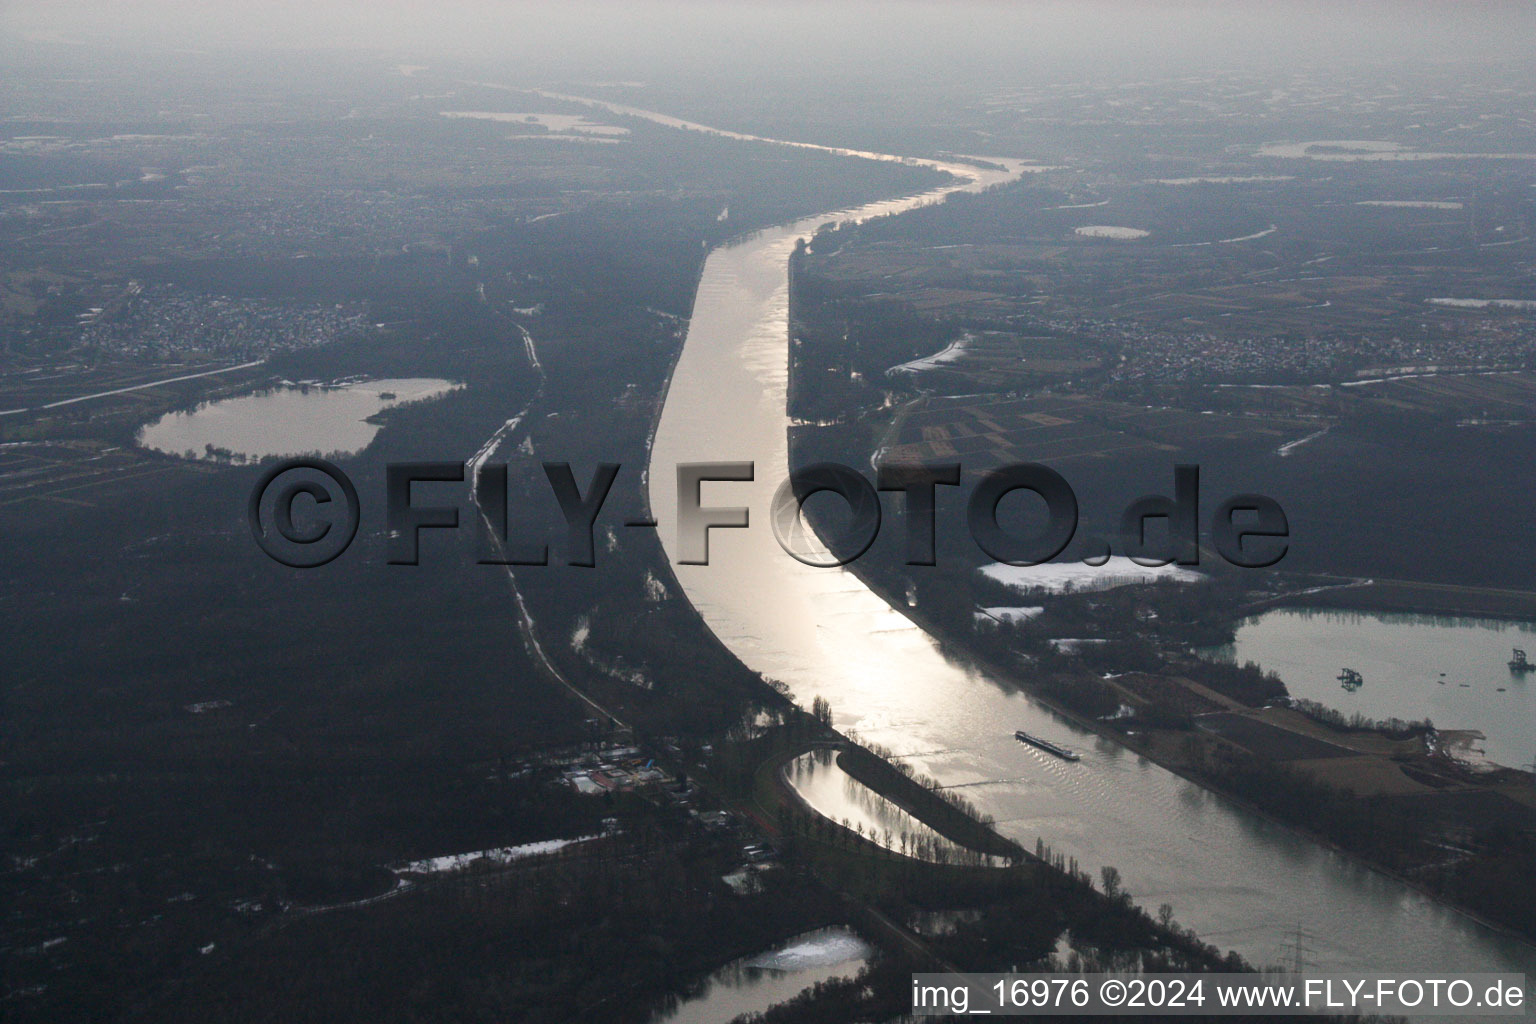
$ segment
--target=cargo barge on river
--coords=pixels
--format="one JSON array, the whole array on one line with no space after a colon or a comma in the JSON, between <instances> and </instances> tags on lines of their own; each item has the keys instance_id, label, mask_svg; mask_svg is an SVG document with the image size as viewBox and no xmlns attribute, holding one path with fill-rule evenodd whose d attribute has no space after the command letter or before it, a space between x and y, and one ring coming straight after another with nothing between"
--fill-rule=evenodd
<instances>
[{"instance_id":1,"label":"cargo barge on river","mask_svg":"<svg viewBox=\"0 0 1536 1024\"><path fill-rule=\"evenodd\" d=\"M1036 737L1022 730L1017 730L1014 737L1019 741L1025 743L1069 761L1080 761L1080 756L1072 750L1042 738Z\"/></svg>"}]
</instances>

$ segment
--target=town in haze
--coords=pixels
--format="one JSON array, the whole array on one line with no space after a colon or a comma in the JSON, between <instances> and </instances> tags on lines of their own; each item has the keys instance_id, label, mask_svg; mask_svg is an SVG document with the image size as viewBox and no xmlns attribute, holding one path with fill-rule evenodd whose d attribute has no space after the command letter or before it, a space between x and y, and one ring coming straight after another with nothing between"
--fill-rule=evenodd
<instances>
[{"instance_id":1,"label":"town in haze","mask_svg":"<svg viewBox=\"0 0 1536 1024\"><path fill-rule=\"evenodd\" d=\"M926 1005L918 977L1394 976L1536 977L1536 65L1536 15L1519 3L780 3L221 3L15 2L0 7L0 881L0 1017L20 1022L897 1022L956 1012ZM1400 1019L1395 1004L1323 1007L1342 1016ZM1183 1019L1210 1007L1154 1001L1151 1015Z\"/></svg>"}]
</instances>

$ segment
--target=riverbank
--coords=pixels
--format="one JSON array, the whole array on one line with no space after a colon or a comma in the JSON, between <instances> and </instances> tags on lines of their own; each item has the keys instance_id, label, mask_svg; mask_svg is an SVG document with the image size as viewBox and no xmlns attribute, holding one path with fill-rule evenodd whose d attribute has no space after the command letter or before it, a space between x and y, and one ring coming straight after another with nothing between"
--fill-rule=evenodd
<instances>
[{"instance_id":1,"label":"riverbank","mask_svg":"<svg viewBox=\"0 0 1536 1024\"><path fill-rule=\"evenodd\" d=\"M1010 656L1007 643L975 641L968 615L955 615L952 600L983 604L961 579L932 587L876 554L843 567L892 609L993 680L1007 681L1062 716L1246 811L1424 895L1493 931L1529 944L1536 938L1536 912L1526 918L1524 889L1495 898L1487 880L1523 854L1522 840L1483 840L1498 824L1519 829L1532 811L1523 793L1512 795L1505 779L1465 777L1426 743L1411 751L1333 734L1285 709L1259 707L1285 691L1276 679L1273 695L1223 685L1198 665L1172 663L1144 623L1178 615L1235 619L1268 606L1341 602L1432 602L1453 613L1491 612L1519 619L1528 598L1536 614L1536 596L1514 591L1327 577L1245 607L1237 600L1208 609L1170 598L1170 605L1115 609L1107 600L1074 607L1070 625L1089 632L1010 632L1029 647L1028 660ZM858 466L877 443L862 435L885 415L873 406L857 427L790 430L790 466L826 459ZM792 344L787 392L794 397L798 380L818 380L821 369ZM806 329L796 287L798 259L789 259L789 322L795 340ZM1104 645L1068 657L1042 638L1091 636ZM941 614L927 614L923 601L943 600ZM1465 832L1466 841L1441 838ZM812 512L812 528L824 526Z\"/></svg>"},{"instance_id":2,"label":"riverbank","mask_svg":"<svg viewBox=\"0 0 1536 1024\"><path fill-rule=\"evenodd\" d=\"M685 596L730 651L804 708L820 695L835 707L834 724L897 750L942 784L974 786L963 791L1010 836L1030 848L1038 836L1093 865L1116 864L1130 889L1156 908L1158 894L1175 894L1181 918L1201 932L1225 935L1240 954L1269 963L1302 916L1318 934L1316 962L1339 970L1406 970L1423 965L1474 970L1497 964L1523 970L1536 961L1530 951L1417 897L1410 890L1376 879L1293 832L1272 827L1234 802L1206 798L1204 790L1111 742L1088 745L1079 764L1033 754L1013 740L1014 728L1053 736L1063 720L1014 687L997 685L947 652L851 573L812 569L785 555L760 519L789 464L786 377L789 346L786 267L798 241L830 218L854 219L911 209L916 203L890 203L790 225L709 255L652 453L654 467L731 458L755 462L757 480L708 486L707 505L755 509L751 530L710 530L708 566L673 564ZM675 559L676 499L670 478L652 476L650 497L663 544ZM916 600L945 600L946 582L933 575ZM970 609L946 603L943 608L969 625ZM825 377L830 386L851 380L846 372Z\"/></svg>"},{"instance_id":3,"label":"riverbank","mask_svg":"<svg viewBox=\"0 0 1536 1024\"><path fill-rule=\"evenodd\" d=\"M848 745L837 754L837 764L848 775L897 806L951 842L985 855L1009 859L1020 857L1024 852L1020 845L999 835L984 821L972 815L901 772L890 762L862 746Z\"/></svg>"},{"instance_id":4,"label":"riverbank","mask_svg":"<svg viewBox=\"0 0 1536 1024\"><path fill-rule=\"evenodd\" d=\"M1271 602L1262 602L1253 606L1252 612L1272 607L1308 606L1342 610L1501 619L1508 621L1536 621L1536 591L1467 586L1417 581L1372 579L1360 581L1355 585L1321 589L1314 592L1282 596Z\"/></svg>"},{"instance_id":5,"label":"riverbank","mask_svg":"<svg viewBox=\"0 0 1536 1024\"><path fill-rule=\"evenodd\" d=\"M800 721L740 743L744 756L731 759L743 777L727 787L740 793L731 806L769 827L786 864L801 864L848 904L850 920L865 934L940 971L991 970L1028 963L1052 970L1051 954L1066 930L1082 970L1109 969L1112 965L1136 963L1145 969L1208 970L1252 970L1237 954L1223 953L1161 911L1156 919L1119 888L1119 871L1107 866L1101 872L1102 890L1076 859L1052 851L1042 843L1031 853L997 835L987 823L945 803L947 808L1016 850L1005 864L930 861L881 844L871 833L851 829L808 804L785 775L793 761L817 750L862 751L861 761L884 765L889 774L874 769L883 786L894 778L923 789L884 759L833 731L808 730L803 712ZM934 914L954 916L954 927L934 933L912 921ZM899 782L886 790L886 798L903 787Z\"/></svg>"},{"instance_id":6,"label":"riverbank","mask_svg":"<svg viewBox=\"0 0 1536 1024\"><path fill-rule=\"evenodd\" d=\"M1529 946L1536 947L1536 930L1528 931L1490 917L1487 913L1452 898L1406 873L1339 842L1332 837L1279 814L1219 781L1219 777L1197 769L1191 762L1182 739L1189 734L1152 728L1133 736L1105 722L1080 713L1049 698L1020 678L1018 670L972 649L965 639L948 635L942 623L923 613L920 607L910 607L900 596L882 587L878 574L867 572L867 568L855 563L846 566L896 610L944 644L951 656L963 656L991 678L1015 686L1076 725L1113 742L1189 782L1215 794L1254 815L1293 832L1385 878L1391 879L1484 927Z\"/></svg>"}]
</instances>

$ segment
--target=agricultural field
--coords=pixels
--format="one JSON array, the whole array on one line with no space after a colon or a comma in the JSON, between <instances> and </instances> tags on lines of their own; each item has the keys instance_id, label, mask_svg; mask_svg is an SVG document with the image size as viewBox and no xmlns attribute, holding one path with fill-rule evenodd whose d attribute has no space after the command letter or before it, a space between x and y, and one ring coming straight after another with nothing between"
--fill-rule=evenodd
<instances>
[{"instance_id":1,"label":"agricultural field","mask_svg":"<svg viewBox=\"0 0 1536 1024\"><path fill-rule=\"evenodd\" d=\"M1022 397L921 398L896 417L883 448L885 459L895 462L962 461L967 469L981 470L1010 463L1035 462L1055 466L1145 454L1169 455L1214 443L1277 447L1317 429L1311 422L1293 418L1194 413L1172 408L1150 408L1077 395Z\"/></svg>"},{"instance_id":2,"label":"agricultural field","mask_svg":"<svg viewBox=\"0 0 1536 1024\"><path fill-rule=\"evenodd\" d=\"M60 441L14 442L0 445L0 507L40 502L79 506L104 505L154 477L211 471L192 463L159 457L134 447L84 439Z\"/></svg>"}]
</instances>

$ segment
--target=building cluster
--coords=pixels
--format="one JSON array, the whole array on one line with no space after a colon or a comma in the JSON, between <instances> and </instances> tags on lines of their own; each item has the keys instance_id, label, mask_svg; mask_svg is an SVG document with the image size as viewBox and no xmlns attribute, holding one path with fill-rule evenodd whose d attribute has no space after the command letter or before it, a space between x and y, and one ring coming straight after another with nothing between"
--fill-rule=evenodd
<instances>
[{"instance_id":1,"label":"building cluster","mask_svg":"<svg viewBox=\"0 0 1536 1024\"><path fill-rule=\"evenodd\" d=\"M599 795L612 792L626 792L644 788L665 786L673 782L672 777L636 746L604 748L579 755L561 767L561 777L576 792L586 795Z\"/></svg>"},{"instance_id":2,"label":"building cluster","mask_svg":"<svg viewBox=\"0 0 1536 1024\"><path fill-rule=\"evenodd\" d=\"M364 303L306 304L269 299L241 298L195 292L164 284L146 285L134 281L120 298L104 307L80 314L80 344L103 354L152 361L169 361L191 356L248 360L262 358L280 351L324 345L362 335L370 329Z\"/></svg>"},{"instance_id":3,"label":"building cluster","mask_svg":"<svg viewBox=\"0 0 1536 1024\"><path fill-rule=\"evenodd\" d=\"M447 194L418 195L387 189L337 189L291 192L220 192L200 195L187 214L194 225L209 225L210 231L193 230L177 238L177 248L189 254L213 256L290 254L298 250L315 256L354 257L361 253L395 253L409 241L448 238L511 219L529 219L569 208L558 199L521 200Z\"/></svg>"},{"instance_id":4,"label":"building cluster","mask_svg":"<svg viewBox=\"0 0 1536 1024\"><path fill-rule=\"evenodd\" d=\"M1380 366L1446 366L1500 368L1526 368L1536 365L1536 321L1529 317L1501 317L1429 337L1416 338L1331 335L1292 337L1228 336L1202 332L1137 331L1123 327L1118 333L1124 359L1110 369L1109 380L1118 383L1194 382L1216 380L1243 382L1313 380L1354 376L1356 371Z\"/></svg>"}]
</instances>

